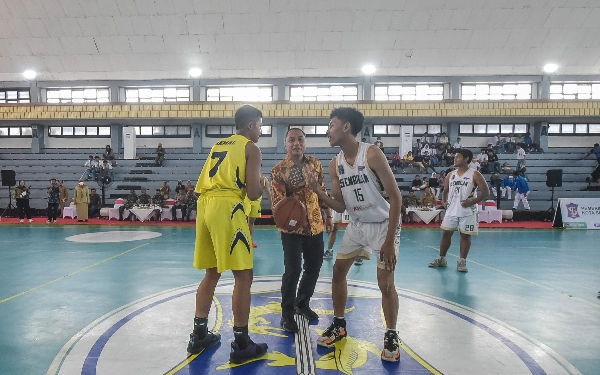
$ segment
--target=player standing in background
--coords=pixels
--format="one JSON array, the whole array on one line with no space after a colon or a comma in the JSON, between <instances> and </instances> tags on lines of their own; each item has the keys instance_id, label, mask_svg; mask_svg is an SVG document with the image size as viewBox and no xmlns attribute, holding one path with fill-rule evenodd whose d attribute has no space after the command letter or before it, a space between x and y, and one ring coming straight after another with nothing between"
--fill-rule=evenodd
<instances>
[{"instance_id":1,"label":"player standing in background","mask_svg":"<svg viewBox=\"0 0 600 375\"><path fill-rule=\"evenodd\" d=\"M489 188L481 173L468 167L473 158L473 153L467 149L458 149L454 158L454 165L456 169L445 178L442 202L447 211L441 225L443 232L439 255L435 260L429 263L429 267L447 267L447 261L445 257L450 246L454 231L460 230L460 257L457 263L457 271L462 272L468 272L466 265L466 260L471 244L471 236L478 234L478 212L477 203L482 202L489 194ZM475 191L478 187L482 195L476 196Z\"/></svg>"},{"instance_id":2,"label":"player standing in background","mask_svg":"<svg viewBox=\"0 0 600 375\"><path fill-rule=\"evenodd\" d=\"M318 345L332 347L347 335L344 313L348 297L347 274L355 259L370 259L371 251L375 252L377 259L377 278L382 297L382 307L387 329L384 338L384 348L381 354L383 360L395 362L400 359L400 341L396 328L398 309L398 296L394 283L394 274L399 246L401 206L401 196L397 184L386 157L377 146L357 141L357 134L363 129L364 115L353 108L337 108L332 111L327 133L331 146L341 146L341 152L330 162L329 171L332 183L332 198L328 197L325 193L316 188L316 180L311 182L320 199L340 214L346 210L351 218L339 248L333 270L332 291L334 310L334 319L332 324L317 340ZM384 193L389 199L389 203L384 197Z\"/></svg>"},{"instance_id":3,"label":"player standing in background","mask_svg":"<svg viewBox=\"0 0 600 375\"><path fill-rule=\"evenodd\" d=\"M267 343L256 344L248 336L248 326L251 298L250 290L253 278L253 252L247 218L243 204L245 195L251 200L257 200L262 194L262 187L260 183L261 152L255 144L261 135L262 115L261 111L249 105L245 105L236 110L235 119L237 133L227 138L222 139L213 146L197 182L195 193L199 193L194 265L198 269L205 269L206 273L197 290L194 329L188 344L188 353L197 354L220 341L220 334L207 331L208 317L216 286L222 273L227 270L232 270L235 282L232 298L234 340L231 344L230 363L242 363L248 360L261 357L267 352Z\"/></svg>"}]
</instances>

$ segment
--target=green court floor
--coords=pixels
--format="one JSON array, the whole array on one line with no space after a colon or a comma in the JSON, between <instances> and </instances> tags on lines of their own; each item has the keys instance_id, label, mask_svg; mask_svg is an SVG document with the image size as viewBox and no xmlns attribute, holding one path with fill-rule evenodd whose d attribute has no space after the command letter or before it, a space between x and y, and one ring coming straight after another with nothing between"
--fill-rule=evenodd
<instances>
[{"instance_id":1,"label":"green court floor","mask_svg":"<svg viewBox=\"0 0 600 375\"><path fill-rule=\"evenodd\" d=\"M405 367L382 366L373 355L367 367L354 369L353 373L403 373L449 373L475 374L488 365L488 359L507 348L506 361L522 360L525 365L489 365L489 373L514 373L512 368L525 369L521 373L560 373L547 370L558 366L562 373L594 375L600 373L600 275L600 233L595 231L533 230L483 230L474 238L466 275L456 272L455 262L458 251L458 235L450 249L448 269L431 269L426 266L437 254L441 233L438 229L403 229L398 267L395 272L397 288L401 294L399 324L400 335L415 352L436 369L422 372ZM94 323L104 320L123 307L169 290L197 284L204 273L192 267L194 229L177 227L35 226L1 225L0 233L0 374L25 374L68 373L65 366L75 347L66 345ZM283 274L283 259L279 234L271 228L255 230L255 278L271 276L271 283ZM347 278L360 283L358 287L376 291L375 262L367 261L361 266L354 266ZM327 283L332 274L333 260L325 260L321 272L323 283L314 303L328 304ZM91 372L84 369L75 373L138 373L134 364L124 360L113 364L113 370L100 366ZM166 320L165 315L191 323L194 307L192 302L158 316ZM463 322L469 322L480 328L484 326L477 317L497 326L491 335L500 341L483 338ZM190 366L178 373L244 373L243 368L211 371ZM188 332L173 331L160 333L175 338L184 353ZM413 304L417 301L452 314L450 318L432 313ZM146 338L138 344L134 335L125 341L143 355L143 345L152 345ZM380 346L381 331L376 331L372 342ZM155 373L150 360L143 373ZM339 371L317 369L317 373L344 373ZM352 330L358 333L362 330L358 319ZM146 323L136 328L141 332L153 325ZM227 344L223 343L216 353L227 352ZM320 320L319 327L327 327L328 317ZM225 273L222 279L225 286L232 274ZM377 302L370 309L379 314ZM269 292L277 300L277 288ZM231 330L223 321L223 333ZM545 361L554 361L546 368Z\"/></svg>"}]
</instances>

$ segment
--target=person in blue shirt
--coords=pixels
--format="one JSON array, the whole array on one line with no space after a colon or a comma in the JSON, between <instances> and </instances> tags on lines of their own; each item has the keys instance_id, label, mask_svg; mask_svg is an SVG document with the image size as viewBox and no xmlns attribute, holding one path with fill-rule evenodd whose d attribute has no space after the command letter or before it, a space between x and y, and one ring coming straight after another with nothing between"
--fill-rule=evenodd
<instances>
[{"instance_id":1,"label":"person in blue shirt","mask_svg":"<svg viewBox=\"0 0 600 375\"><path fill-rule=\"evenodd\" d=\"M506 198L510 200L511 199L513 184L514 186L514 179L512 175L508 175L505 179L501 181L500 187L501 193L501 198L504 198L506 195Z\"/></svg>"},{"instance_id":2,"label":"person in blue shirt","mask_svg":"<svg viewBox=\"0 0 600 375\"><path fill-rule=\"evenodd\" d=\"M594 154L599 164L600 164L600 145L599 143L595 143L594 146L594 148L589 151L582 159L582 160L588 157L589 155Z\"/></svg>"},{"instance_id":3,"label":"person in blue shirt","mask_svg":"<svg viewBox=\"0 0 600 375\"><path fill-rule=\"evenodd\" d=\"M526 179L519 174L516 170L513 174L513 189L515 192L515 197L513 206L513 210L518 210L519 202L522 201L524 206L525 210L531 210L527 199L530 192L530 188L529 187Z\"/></svg>"}]
</instances>

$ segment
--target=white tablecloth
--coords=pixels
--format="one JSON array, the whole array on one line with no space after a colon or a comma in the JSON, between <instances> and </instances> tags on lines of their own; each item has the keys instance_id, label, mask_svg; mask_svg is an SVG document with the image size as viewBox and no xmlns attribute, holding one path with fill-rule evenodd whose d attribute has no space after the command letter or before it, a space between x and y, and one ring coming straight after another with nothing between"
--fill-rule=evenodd
<instances>
[{"instance_id":1,"label":"white tablecloth","mask_svg":"<svg viewBox=\"0 0 600 375\"><path fill-rule=\"evenodd\" d=\"M416 215L426 224L428 224L439 215L444 210L436 209L428 210L424 210L416 208L407 208L406 210L407 214L411 212L412 212Z\"/></svg>"},{"instance_id":2,"label":"white tablecloth","mask_svg":"<svg viewBox=\"0 0 600 375\"><path fill-rule=\"evenodd\" d=\"M139 220L143 222L150 219L151 216L155 209L161 209L160 207L156 206L157 207L152 206L147 208L134 207L130 210Z\"/></svg>"}]
</instances>

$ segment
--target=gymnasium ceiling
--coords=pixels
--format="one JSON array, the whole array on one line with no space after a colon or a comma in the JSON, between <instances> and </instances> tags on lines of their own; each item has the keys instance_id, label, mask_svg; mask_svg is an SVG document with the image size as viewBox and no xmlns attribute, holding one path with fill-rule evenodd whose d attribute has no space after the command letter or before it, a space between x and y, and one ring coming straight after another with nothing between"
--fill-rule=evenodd
<instances>
[{"instance_id":1,"label":"gymnasium ceiling","mask_svg":"<svg viewBox=\"0 0 600 375\"><path fill-rule=\"evenodd\" d=\"M23 81L22 72L27 69L36 70L40 81L186 79L190 68L200 67L205 78L337 77L359 76L365 63L377 66L377 76L423 76L540 75L544 64L551 62L560 65L556 75L598 75L600 71L600 0L247 0L0 0L0 82Z\"/></svg>"}]
</instances>

